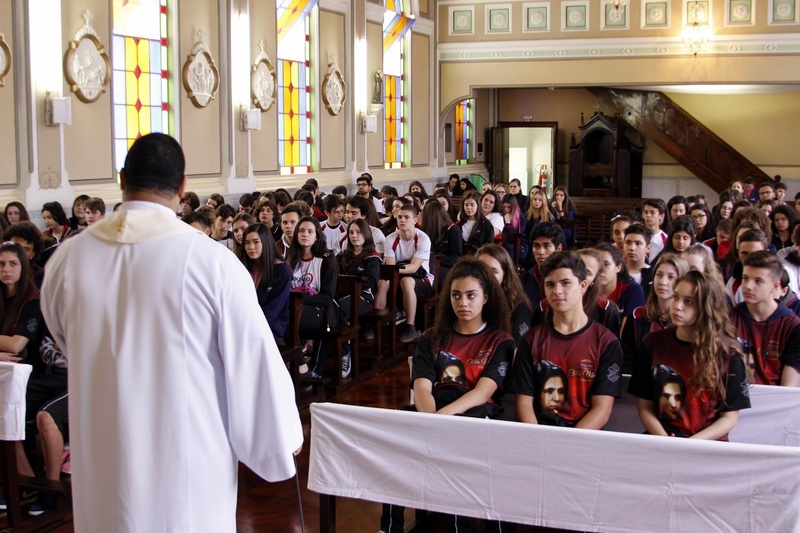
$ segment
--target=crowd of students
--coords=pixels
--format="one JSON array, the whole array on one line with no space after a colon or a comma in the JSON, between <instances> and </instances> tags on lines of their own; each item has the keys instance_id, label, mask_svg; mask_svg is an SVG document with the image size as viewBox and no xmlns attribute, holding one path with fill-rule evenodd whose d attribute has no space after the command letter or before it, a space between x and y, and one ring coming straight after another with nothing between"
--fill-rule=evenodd
<instances>
[{"instance_id":1,"label":"crowd of students","mask_svg":"<svg viewBox=\"0 0 800 533\"><path fill-rule=\"evenodd\" d=\"M313 178L292 196L285 190L241 195L235 208L219 194L210 195L203 206L197 194L185 193L178 217L235 253L250 274L258 300L277 342L288 332L290 292L302 293L301 330L322 328L349 321L350 297L357 297L360 315L387 307L389 282L380 278L381 264L399 265L398 312L400 342L416 342L411 380L416 411L484 417L509 416L523 422L602 430L622 392L622 373L632 373L629 392L638 397L641 421L650 434L723 440L736 423L738 410L749 407L747 383L796 386L800 377L800 219L794 206L786 203L784 184L733 182L711 209L703 196L644 200L640 211L620 214L612 220L610 242L568 251L569 237L558 220L575 218L576 208L564 187L556 187L552 201L538 185L523 195L518 180L476 188L471 180L454 175L429 195L422 183L413 181L404 195L389 185L375 191L370 174L363 174L352 196L343 185L324 195ZM46 231L40 233L19 201L7 204L2 221L5 242L0 248L0 280L4 289L0 317L0 360L34 365L28 391L28 417L40 433L47 478L56 480L69 463L63 436L67 421L67 364L41 318L37 295L48 260L61 243L103 219L106 206L101 198L77 197L69 216L57 201L41 206ZM304 380L324 377L328 345L310 340L304 343L299 367ZM421 303L430 300L437 286L440 290L434 327L422 332ZM360 275L363 289L359 296L339 293L338 275ZM401 512L385 509L383 531L402 531ZM354 363L346 345L340 373L346 378ZM43 494L31 510L36 515L53 505ZM20 445L20 473L34 474ZM374 339L374 331L362 326L361 338Z\"/></svg>"}]
</instances>

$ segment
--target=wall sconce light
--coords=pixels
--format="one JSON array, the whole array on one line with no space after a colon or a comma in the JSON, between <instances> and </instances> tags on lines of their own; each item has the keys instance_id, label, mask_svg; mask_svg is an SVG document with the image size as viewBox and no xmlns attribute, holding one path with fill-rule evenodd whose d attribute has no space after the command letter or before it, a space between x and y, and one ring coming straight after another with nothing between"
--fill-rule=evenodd
<instances>
[{"instance_id":1,"label":"wall sconce light","mask_svg":"<svg viewBox=\"0 0 800 533\"><path fill-rule=\"evenodd\" d=\"M242 131L257 130L261 130L261 113L260 109L249 109L249 107L245 105L240 105L240 126Z\"/></svg>"},{"instance_id":2,"label":"wall sconce light","mask_svg":"<svg viewBox=\"0 0 800 533\"><path fill-rule=\"evenodd\" d=\"M361 114L360 120L362 133L377 133L377 115L373 114Z\"/></svg>"},{"instance_id":3,"label":"wall sconce light","mask_svg":"<svg viewBox=\"0 0 800 533\"><path fill-rule=\"evenodd\" d=\"M71 125L71 97L61 97L55 92L47 91L45 98L45 124L49 126L66 125Z\"/></svg>"},{"instance_id":4,"label":"wall sconce light","mask_svg":"<svg viewBox=\"0 0 800 533\"><path fill-rule=\"evenodd\" d=\"M706 27L702 27L696 22L690 27L685 29L681 34L681 42L690 49L695 58L705 47L711 38L710 30Z\"/></svg>"}]
</instances>

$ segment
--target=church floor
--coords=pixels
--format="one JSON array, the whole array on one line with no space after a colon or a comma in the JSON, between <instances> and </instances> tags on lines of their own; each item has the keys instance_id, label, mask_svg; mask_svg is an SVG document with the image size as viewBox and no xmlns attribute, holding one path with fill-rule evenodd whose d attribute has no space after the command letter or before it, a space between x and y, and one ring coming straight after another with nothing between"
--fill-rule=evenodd
<instances>
[{"instance_id":1,"label":"church floor","mask_svg":"<svg viewBox=\"0 0 800 533\"><path fill-rule=\"evenodd\" d=\"M300 511L298 507L296 483L295 478L279 483L269 483L256 476L247 467L240 465L239 494L237 516L237 529L239 533L298 533L302 531ZM332 402L374 407L397 408L408 403L409 380L409 366L404 362L331 399ZM337 498L337 531L344 533L374 533L378 531L381 508L380 504L366 501ZM311 533L319 531L319 496L307 488L310 434L310 412L306 409L301 412L305 436L304 448L298 459L303 516L305 523L305 531ZM448 531L442 520L433 519L431 525L417 529L433 533ZM62 523L48 530L59 533L72 533L74 529L71 523ZM519 525L516 529L517 533L556 531ZM413 518L413 511L406 510L407 525ZM0 526L5 526L4 515L0 515ZM481 531L480 525L476 530Z\"/></svg>"}]
</instances>

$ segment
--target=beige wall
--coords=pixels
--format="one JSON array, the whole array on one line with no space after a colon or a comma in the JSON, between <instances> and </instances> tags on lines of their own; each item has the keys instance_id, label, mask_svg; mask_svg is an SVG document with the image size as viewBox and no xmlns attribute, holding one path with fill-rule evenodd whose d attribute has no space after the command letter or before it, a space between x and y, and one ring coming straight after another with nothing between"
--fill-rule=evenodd
<instances>
[{"instance_id":1,"label":"beige wall","mask_svg":"<svg viewBox=\"0 0 800 533\"><path fill-rule=\"evenodd\" d=\"M111 86L93 103L84 103L77 98L64 78L63 94L72 96L72 125L64 128L65 166L71 182L116 180L113 158L113 136ZM90 8L94 17L92 23L106 52L111 60L111 32L110 25L103 22L111 19L111 3L103 0L62 0L62 32L64 43L62 54L65 54L74 35L84 24L83 13Z\"/></svg>"},{"instance_id":2,"label":"beige wall","mask_svg":"<svg viewBox=\"0 0 800 533\"><path fill-rule=\"evenodd\" d=\"M187 165L186 172L191 181L192 175L218 175L222 172L221 149L222 139L220 105L228 105L220 101L220 94L204 108L197 108L193 105L181 83L180 87L176 87L177 96L181 103L180 123L182 145L186 155ZM219 69L224 59L220 57L219 34L219 18L217 2L212 0L194 0L191 5L191 9L181 9L179 19L178 51L179 64L175 68L181 73L188 56L197 40L197 30L202 29L204 33L204 40Z\"/></svg>"},{"instance_id":3,"label":"beige wall","mask_svg":"<svg viewBox=\"0 0 800 533\"><path fill-rule=\"evenodd\" d=\"M277 103L269 111L261 113L262 126L260 131L251 131L251 162L255 172L273 172L278 170L277 141ZM251 46L251 58L255 58L259 51L259 41L264 40L266 51L274 68L277 69L276 9L274 2L250 2Z\"/></svg>"},{"instance_id":4,"label":"beige wall","mask_svg":"<svg viewBox=\"0 0 800 533\"><path fill-rule=\"evenodd\" d=\"M19 66L16 57L18 53L14 45L13 20L11 2L0 2L0 32L11 51L11 70L0 88L0 111L0 163L0 185L14 185L18 183L17 151L16 134L16 123L18 110L15 104L15 79L16 71ZM27 166L27 161L22 163Z\"/></svg>"},{"instance_id":5,"label":"beige wall","mask_svg":"<svg viewBox=\"0 0 800 533\"><path fill-rule=\"evenodd\" d=\"M382 29L381 25L367 22L367 57L368 71L370 74L370 80L373 72L378 69L382 69L382 57L383 43ZM369 167L373 169L379 168L383 168L384 164L383 135L383 120L385 115L383 111L377 115L378 117L378 127L376 133L367 134L367 155ZM372 93L371 88L366 97L371 101Z\"/></svg>"},{"instance_id":6,"label":"beige wall","mask_svg":"<svg viewBox=\"0 0 800 533\"><path fill-rule=\"evenodd\" d=\"M428 165L430 161L430 129L431 99L433 95L431 90L430 67L430 44L431 40L428 36L412 33L411 40L412 71L411 78L411 146L412 150L411 165Z\"/></svg>"},{"instance_id":7,"label":"beige wall","mask_svg":"<svg viewBox=\"0 0 800 533\"><path fill-rule=\"evenodd\" d=\"M320 129L319 139L320 149L320 170L345 168L346 136L345 121L346 113L344 109L336 116L331 115L320 98L319 104ZM336 61L343 73L345 66L345 17L341 14L320 10L319 23L319 66L320 78L322 82L326 73L331 54L335 54ZM349 93L348 98L352 97Z\"/></svg>"}]
</instances>

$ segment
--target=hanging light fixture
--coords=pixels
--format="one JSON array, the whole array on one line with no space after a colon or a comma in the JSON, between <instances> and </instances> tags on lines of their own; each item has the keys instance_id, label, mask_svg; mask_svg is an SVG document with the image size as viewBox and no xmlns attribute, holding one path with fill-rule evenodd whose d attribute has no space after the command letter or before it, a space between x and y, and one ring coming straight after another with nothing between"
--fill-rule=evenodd
<instances>
[{"instance_id":1,"label":"hanging light fixture","mask_svg":"<svg viewBox=\"0 0 800 533\"><path fill-rule=\"evenodd\" d=\"M689 48L695 57L702 51L710 40L711 35L709 29L695 22L691 27L685 29L681 34L681 40L683 44Z\"/></svg>"}]
</instances>

